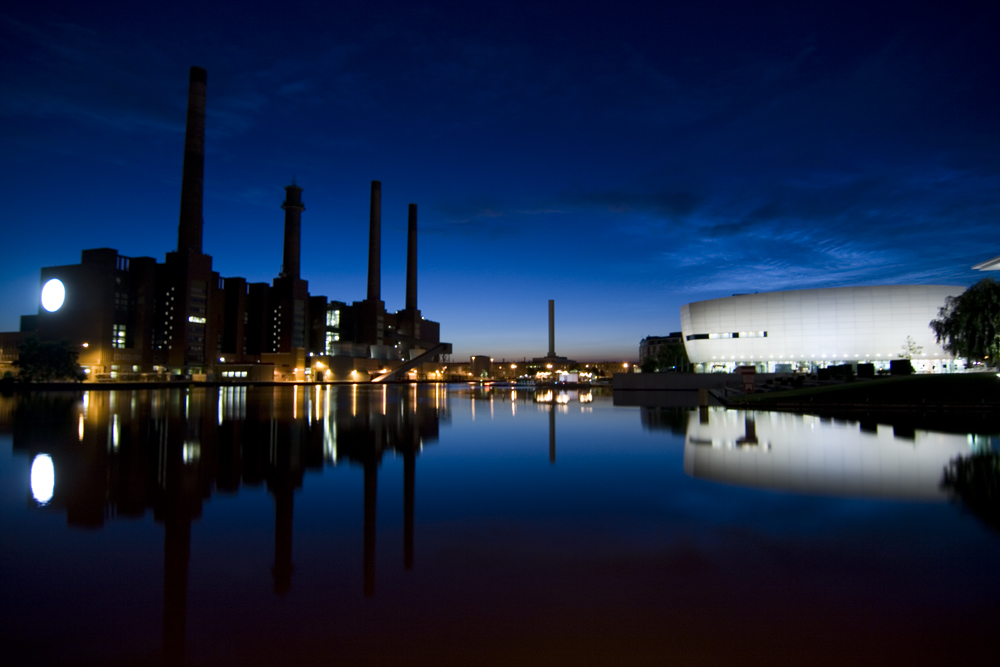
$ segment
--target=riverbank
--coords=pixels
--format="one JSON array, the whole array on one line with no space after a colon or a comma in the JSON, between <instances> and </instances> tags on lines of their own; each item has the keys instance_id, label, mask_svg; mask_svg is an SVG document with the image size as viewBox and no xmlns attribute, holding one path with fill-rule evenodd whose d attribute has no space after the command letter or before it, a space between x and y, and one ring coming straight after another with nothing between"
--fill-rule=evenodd
<instances>
[{"instance_id":1,"label":"riverbank","mask_svg":"<svg viewBox=\"0 0 1000 667\"><path fill-rule=\"evenodd\" d=\"M920 375L862 380L827 385L733 396L727 399L730 404L752 407L771 407L802 409L820 406L831 406L857 408L904 409L969 410L980 411L1000 409L1000 379L993 373Z\"/></svg>"},{"instance_id":2,"label":"riverbank","mask_svg":"<svg viewBox=\"0 0 1000 667\"><path fill-rule=\"evenodd\" d=\"M148 389L177 389L215 387L227 388L238 387L330 386L344 386L348 385L371 386L406 384L479 384L474 382L445 380L388 380L381 383L338 381L329 382L307 381L294 382L290 381L213 381L199 382L185 380L168 382L53 382L25 383L0 381L0 393L7 394L41 391L103 391Z\"/></svg>"},{"instance_id":3,"label":"riverbank","mask_svg":"<svg viewBox=\"0 0 1000 667\"><path fill-rule=\"evenodd\" d=\"M782 391L720 396L720 400L729 407L754 410L801 412L827 417L899 425L904 429L916 428L954 432L1000 433L1000 379L992 372L948 375L922 375L864 380Z\"/></svg>"}]
</instances>

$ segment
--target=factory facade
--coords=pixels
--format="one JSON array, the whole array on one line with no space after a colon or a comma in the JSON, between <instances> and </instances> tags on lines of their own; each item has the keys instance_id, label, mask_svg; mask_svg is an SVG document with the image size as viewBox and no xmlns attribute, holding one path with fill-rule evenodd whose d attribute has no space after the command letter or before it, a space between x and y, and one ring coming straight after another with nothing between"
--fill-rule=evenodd
<instances>
[{"instance_id":1,"label":"factory facade","mask_svg":"<svg viewBox=\"0 0 1000 667\"><path fill-rule=\"evenodd\" d=\"M440 324L423 318L417 304L417 204L409 204L406 301L404 310L387 313L380 291L381 223L381 182L372 181L367 299L352 304L311 294L300 272L302 188L294 183L285 187L282 272L270 283L248 283L243 277L222 277L212 268L212 257L202 249L202 216L207 72L193 66L190 77L177 248L159 262L151 257L126 257L109 248L83 250L80 264L46 267L41 270L41 302L37 315L22 316L20 333L0 334L4 356L29 334L43 341L68 341L79 350L79 362L91 379L165 379L171 375L227 379L367 380L408 373L411 378L432 373L439 355L450 352L450 345L440 343Z\"/></svg>"},{"instance_id":2,"label":"factory facade","mask_svg":"<svg viewBox=\"0 0 1000 667\"><path fill-rule=\"evenodd\" d=\"M960 369L963 363L941 347L928 324L937 316L947 297L961 295L965 287L932 285L886 285L798 290L740 295L685 304L680 311L683 343L696 372L732 372L738 366L754 365L761 372L803 372L833 365L871 363L878 369L887 369L893 359L910 358L914 370L921 372L947 372Z\"/></svg>"}]
</instances>

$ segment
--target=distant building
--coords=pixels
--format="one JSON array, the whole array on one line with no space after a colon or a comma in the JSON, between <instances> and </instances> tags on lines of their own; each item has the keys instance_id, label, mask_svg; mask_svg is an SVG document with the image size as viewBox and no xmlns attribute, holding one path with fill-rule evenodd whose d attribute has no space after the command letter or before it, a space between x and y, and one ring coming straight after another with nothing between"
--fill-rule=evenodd
<instances>
[{"instance_id":1,"label":"distant building","mask_svg":"<svg viewBox=\"0 0 1000 667\"><path fill-rule=\"evenodd\" d=\"M492 358L487 356L479 355L477 356L472 356L470 360L470 372L473 378L490 377L492 376Z\"/></svg>"},{"instance_id":2,"label":"distant building","mask_svg":"<svg viewBox=\"0 0 1000 667\"><path fill-rule=\"evenodd\" d=\"M648 336L640 341L639 352L640 363L650 358L656 359L665 346L672 345L683 345L683 338L681 332L672 332L667 336Z\"/></svg>"},{"instance_id":3,"label":"distant building","mask_svg":"<svg viewBox=\"0 0 1000 667\"><path fill-rule=\"evenodd\" d=\"M762 372L812 371L830 365L872 363L879 369L888 367L891 360L909 356L916 371L944 372L956 369L960 363L937 343L928 323L937 316L947 297L960 295L965 288L957 286L923 285L891 285L799 290L740 295L685 304L680 311L684 346L696 372L732 372L736 366L754 365Z\"/></svg>"}]
</instances>

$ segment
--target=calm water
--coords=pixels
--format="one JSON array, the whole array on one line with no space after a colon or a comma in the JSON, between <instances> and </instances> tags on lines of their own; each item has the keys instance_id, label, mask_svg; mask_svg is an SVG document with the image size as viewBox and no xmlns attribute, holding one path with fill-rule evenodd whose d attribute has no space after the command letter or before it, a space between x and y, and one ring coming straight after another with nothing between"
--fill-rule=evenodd
<instances>
[{"instance_id":1,"label":"calm water","mask_svg":"<svg viewBox=\"0 0 1000 667\"><path fill-rule=\"evenodd\" d=\"M5 664L118 663L499 664L944 664L987 664L1000 611L1000 537L940 488L948 461L990 445L990 439L782 414L615 406L609 394L471 389L461 385L91 392L0 399L0 611L0 656Z\"/></svg>"}]
</instances>

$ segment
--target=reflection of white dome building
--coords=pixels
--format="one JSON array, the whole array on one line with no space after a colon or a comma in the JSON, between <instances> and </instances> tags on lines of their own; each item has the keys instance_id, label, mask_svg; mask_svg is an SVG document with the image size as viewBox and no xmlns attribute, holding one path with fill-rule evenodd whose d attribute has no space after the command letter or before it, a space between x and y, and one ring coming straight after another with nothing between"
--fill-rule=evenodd
<instances>
[{"instance_id":1,"label":"reflection of white dome building","mask_svg":"<svg viewBox=\"0 0 1000 667\"><path fill-rule=\"evenodd\" d=\"M689 476L721 483L818 495L940 501L948 500L948 492L941 487L943 471L953 459L970 454L977 445L974 436L917 430L906 436L898 436L891 425L823 420L816 416L774 412L750 412L712 408L705 422L695 410L689 414L684 452L684 470ZM989 447L988 439L977 446Z\"/></svg>"},{"instance_id":2,"label":"reflection of white dome building","mask_svg":"<svg viewBox=\"0 0 1000 667\"><path fill-rule=\"evenodd\" d=\"M909 336L920 350L912 356L914 368L919 371L954 370L956 360L936 342L928 323L937 316L947 297L961 295L965 287L932 285L889 285L785 291L740 295L685 304L680 311L683 340L690 360L697 372L730 371L737 365L756 365L761 372L788 372L848 363L874 363L877 368L887 367L890 360L900 358Z\"/></svg>"}]
</instances>

